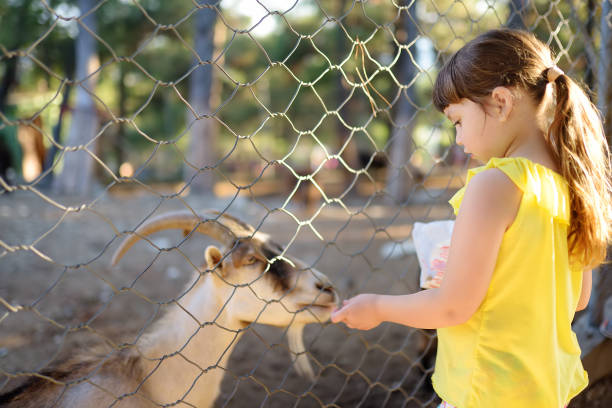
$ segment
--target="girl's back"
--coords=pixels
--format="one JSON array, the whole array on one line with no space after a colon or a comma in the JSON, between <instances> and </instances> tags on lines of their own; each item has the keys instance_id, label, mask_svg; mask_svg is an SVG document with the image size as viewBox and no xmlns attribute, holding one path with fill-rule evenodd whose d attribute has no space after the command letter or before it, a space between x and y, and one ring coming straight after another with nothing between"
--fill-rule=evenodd
<instances>
[{"instance_id":1,"label":"girl's back","mask_svg":"<svg viewBox=\"0 0 612 408\"><path fill-rule=\"evenodd\" d=\"M503 236L496 264L486 296L477 311L466 323L438 330L440 340L435 374L433 378L435 389L444 400L458 407L544 407L558 408L585 387L588 381L580 361L580 349L570 325L581 291L582 267L570 265L567 243L567 228L569 224L569 196L567 183L562 176L548 168L524 158L501 158L491 160L484 166L468 172L468 183L475 174L492 169L501 170L522 192L522 199L515 219ZM451 203L457 213L463 197L465 187L452 198Z\"/></svg>"}]
</instances>

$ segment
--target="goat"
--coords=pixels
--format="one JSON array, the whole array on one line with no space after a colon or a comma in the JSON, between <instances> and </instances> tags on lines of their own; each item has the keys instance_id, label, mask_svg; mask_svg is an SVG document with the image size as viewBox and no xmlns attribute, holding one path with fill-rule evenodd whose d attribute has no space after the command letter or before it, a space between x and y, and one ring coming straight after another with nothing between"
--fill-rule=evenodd
<instances>
[{"instance_id":1,"label":"goat","mask_svg":"<svg viewBox=\"0 0 612 408\"><path fill-rule=\"evenodd\" d=\"M135 344L101 357L80 357L66 363L53 371L39 373L27 383L0 397L0 406L27 408L49 406L73 407L90 406L136 407L171 406L211 407L218 395L225 367L232 350L246 327L253 322L288 328L290 351L298 353L297 368L302 375L312 376L312 370L303 351L302 328L309 323L327 321L339 298L327 276L295 260L284 258L284 249L265 234L228 215L213 212L202 218L189 211L162 215L143 224L122 242L115 252L112 261L114 266L136 242L155 232L168 229L181 229L187 235L196 232L211 236L226 246L224 251L213 245L205 249L205 271L199 273L161 319Z\"/></svg>"}]
</instances>

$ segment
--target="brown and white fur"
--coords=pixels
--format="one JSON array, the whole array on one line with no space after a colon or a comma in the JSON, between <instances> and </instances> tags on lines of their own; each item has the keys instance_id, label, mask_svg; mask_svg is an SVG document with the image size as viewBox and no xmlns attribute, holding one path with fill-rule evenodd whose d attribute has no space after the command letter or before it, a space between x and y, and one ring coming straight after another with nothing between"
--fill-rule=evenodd
<instances>
[{"instance_id":1,"label":"brown and white fur","mask_svg":"<svg viewBox=\"0 0 612 408\"><path fill-rule=\"evenodd\" d=\"M198 232L212 236L224 244L225 250L210 245L205 251L205 266L189 284L185 293L155 325L135 345L100 356L79 357L53 370L41 373L22 386L0 397L0 406L29 408L50 406L67 407L148 407L161 405L211 407L217 397L228 358L244 330L252 322L282 327L289 326L290 348L297 352L303 351L302 332L304 324L327 321L338 298L327 276L297 261L285 258L281 247L264 234L230 216L214 213L204 217L186 212L166 214L150 221L140 227L120 245L113 258L114 265L136 241L160 230L172 228L181 229L187 234ZM310 377L312 372L306 356L302 353L297 360L298 371Z\"/></svg>"}]
</instances>

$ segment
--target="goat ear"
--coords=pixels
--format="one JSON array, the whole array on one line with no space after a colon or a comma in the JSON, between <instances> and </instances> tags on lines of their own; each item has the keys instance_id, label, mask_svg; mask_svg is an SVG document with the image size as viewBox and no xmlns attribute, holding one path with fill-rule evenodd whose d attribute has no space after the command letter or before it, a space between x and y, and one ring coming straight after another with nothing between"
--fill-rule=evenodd
<instances>
[{"instance_id":1,"label":"goat ear","mask_svg":"<svg viewBox=\"0 0 612 408\"><path fill-rule=\"evenodd\" d=\"M224 267L222 263L223 255L221 251L215 246L210 246L206 247L205 254L205 258L207 269L212 270L218 268L219 271L223 276L224 272Z\"/></svg>"}]
</instances>

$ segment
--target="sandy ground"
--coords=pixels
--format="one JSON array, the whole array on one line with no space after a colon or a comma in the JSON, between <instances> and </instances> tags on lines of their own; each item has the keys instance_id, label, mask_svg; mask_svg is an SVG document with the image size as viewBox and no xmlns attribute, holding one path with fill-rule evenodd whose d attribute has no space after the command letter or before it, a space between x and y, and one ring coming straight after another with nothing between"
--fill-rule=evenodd
<instances>
[{"instance_id":1,"label":"sandy ground","mask_svg":"<svg viewBox=\"0 0 612 408\"><path fill-rule=\"evenodd\" d=\"M102 193L95 199L52 197L52 202L28 190L0 196L0 239L9 250L0 259L0 296L10 304L27 306L17 313L6 313L4 306L0 311L0 384L4 392L17 384L16 380L7 381L7 374L37 371L80 350L109 340L117 343L133 341L159 309L157 305L177 296L189 278L192 268L189 263L201 265L203 250L211 241L203 236L194 237L180 246L189 261L175 251L159 253L143 242L134 247L117 268L109 267L111 254L118 244L117 232L132 229L147 216L185 207L223 209L270 234L282 245L290 244L288 253L312 264L331 278L343 297L366 291L401 293L417 290L417 259L409 254L386 259L380 247L391 240L399 243L408 238L413 221L451 217L449 206L423 203L402 208L386 206L382 201L327 205L315 216L298 205L289 204L286 211L274 210L284 203L280 200L191 197L167 198L141 191L136 194ZM321 406L360 407L434 407L436 399L429 386L431 359L425 360L425 350L434 340L431 334L393 325L385 325L366 333L349 330L344 326L327 323L307 325L305 334L307 347L316 371L315 382L299 377L292 366L283 329L255 324L241 339L229 361L217 406L316 407ZM170 248L182 240L180 233L169 231L155 235L156 243ZM79 211L66 211L64 207L81 208ZM133 288L115 293L112 288Z\"/></svg>"},{"instance_id":2,"label":"sandy ground","mask_svg":"<svg viewBox=\"0 0 612 408\"><path fill-rule=\"evenodd\" d=\"M329 276L344 298L360 292L403 293L417 291L418 264L415 255L403 253L396 257L385 256L380 248L389 241L401 242L410 237L411 225L416 221L451 218L450 206L444 204L446 196L430 197L428 202L400 207L388 206L381 200L326 205L316 216L299 205L288 204L285 211L276 210L284 201L271 199L184 197L169 198L140 190L136 193L103 192L95 199L53 197L51 202L30 191L0 195L0 240L9 251L0 251L0 297L10 304L28 306L18 313L8 313L5 306L0 307L0 392L7 391L18 382L7 378L21 372L37 371L80 350L107 341L131 343L158 311L158 305L177 296L193 272L190 263L201 265L204 247L212 241L199 235L180 245L189 261L175 251L159 253L146 244L138 244L122 261L118 268L110 268L109 260L119 241L116 234L133 228L149 215L182 208L225 210L275 237L276 241L289 246L288 255L298 256ZM291 363L283 329L255 324L241 339L230 359L216 407L435 407L438 401L428 384L431 371L434 336L429 333L389 324L368 332L349 331L344 325L310 324L305 333L308 351L315 368L315 382L308 381L297 375ZM610 401L611 382L607 380L570 406L574 408L605 406L592 401ZM169 247L183 240L178 232L164 232L155 236L156 244ZM59 207L78 207L88 204L79 211L67 211ZM113 288L133 288L115 293Z\"/></svg>"}]
</instances>

